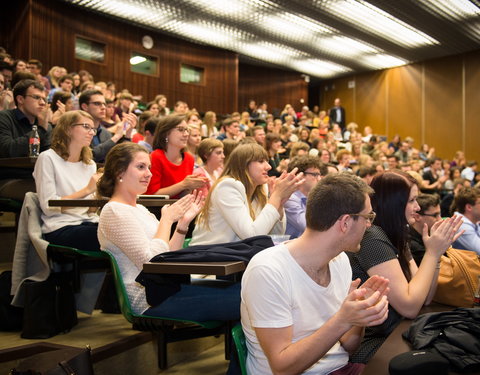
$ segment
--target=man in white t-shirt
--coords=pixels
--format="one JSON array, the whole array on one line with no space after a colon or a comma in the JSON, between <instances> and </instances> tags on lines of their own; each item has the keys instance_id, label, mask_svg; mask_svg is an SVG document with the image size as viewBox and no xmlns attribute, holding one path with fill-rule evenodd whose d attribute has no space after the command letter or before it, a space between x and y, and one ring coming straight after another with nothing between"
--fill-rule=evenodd
<instances>
[{"instance_id":1,"label":"man in white t-shirt","mask_svg":"<svg viewBox=\"0 0 480 375\"><path fill-rule=\"evenodd\" d=\"M307 201L306 222L307 228L299 238L262 251L251 260L243 277L242 284L241 321L246 336L248 352L247 369L249 374L296 373L316 374L343 373L360 373L363 365L348 363L349 353L354 352L361 341L365 327L380 324L387 318L388 302L386 296L388 292L388 280L375 275L358 288L360 280L351 281L352 273L348 259L344 251L357 251L366 228L370 226L374 218L369 196L371 188L359 178L348 174L338 174L325 176L310 192Z\"/></svg>"}]
</instances>

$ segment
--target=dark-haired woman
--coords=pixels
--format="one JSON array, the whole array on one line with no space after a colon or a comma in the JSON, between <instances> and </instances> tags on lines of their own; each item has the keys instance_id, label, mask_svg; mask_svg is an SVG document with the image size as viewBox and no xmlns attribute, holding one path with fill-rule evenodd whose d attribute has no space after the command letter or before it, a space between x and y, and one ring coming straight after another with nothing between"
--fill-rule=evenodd
<instances>
[{"instance_id":1,"label":"dark-haired woman","mask_svg":"<svg viewBox=\"0 0 480 375\"><path fill-rule=\"evenodd\" d=\"M55 199L81 199L90 197L96 191L96 183L99 177L96 171L96 165L93 160L90 145L92 139L95 134L95 130L92 117L86 112L78 110L65 113L59 118L52 134L51 149L41 153L36 162L33 174L40 204L42 211L42 231L46 240L54 244L74 247L86 250L99 250L99 245L96 232L97 232L98 215L87 207L50 207L47 201Z\"/></svg>"},{"instance_id":2,"label":"dark-haired woman","mask_svg":"<svg viewBox=\"0 0 480 375\"><path fill-rule=\"evenodd\" d=\"M73 101L71 93L69 93L62 91L56 91L52 98L52 102L50 108L52 112L52 125L56 125L60 116L69 111L73 110Z\"/></svg>"},{"instance_id":3,"label":"dark-haired woman","mask_svg":"<svg viewBox=\"0 0 480 375\"><path fill-rule=\"evenodd\" d=\"M363 282L373 275L382 276L390 280L389 307L389 318L380 326L367 328L360 349L350 358L354 362L366 363L404 316L411 319L416 317L422 306L431 302L436 288L440 257L461 233L457 233L462 221L458 216L434 223L428 234L428 227L424 227L423 238L426 250L425 255L418 268L410 253L408 241L408 224L414 224L414 214L421 209L416 201L419 191L416 180L409 175L400 171L389 171L374 177L370 186L376 191L372 197L372 207L377 215L372 226L366 230L358 253L348 253L353 271L353 279L360 278Z\"/></svg>"},{"instance_id":4,"label":"dark-haired woman","mask_svg":"<svg viewBox=\"0 0 480 375\"><path fill-rule=\"evenodd\" d=\"M189 153L185 151L189 136L189 129L185 120L184 116L170 115L161 119L158 125L153 142L153 151L151 154L151 165L152 177L146 194L151 194L168 195L173 198L177 198L181 196L192 192L193 190L202 188L208 179L192 175L194 167L194 157Z\"/></svg>"},{"instance_id":5,"label":"dark-haired woman","mask_svg":"<svg viewBox=\"0 0 480 375\"><path fill-rule=\"evenodd\" d=\"M185 196L172 205L163 207L160 222L144 207L136 203L137 195L144 193L152 176L150 169L150 158L144 147L134 143L123 143L112 148L107 156L103 175L98 184L98 191L100 195L111 198L101 211L98 235L102 250L109 251L115 258L119 266L131 305L134 312L148 315L200 321L215 320L239 320L240 285L218 280L208 286L199 284L195 281L187 285L181 285L181 290L166 299L158 305L150 307L147 302L144 288L135 280L145 264L156 254L181 249L188 226L203 206L203 197L196 193ZM170 237L172 224L178 222L174 234Z\"/></svg>"}]
</instances>

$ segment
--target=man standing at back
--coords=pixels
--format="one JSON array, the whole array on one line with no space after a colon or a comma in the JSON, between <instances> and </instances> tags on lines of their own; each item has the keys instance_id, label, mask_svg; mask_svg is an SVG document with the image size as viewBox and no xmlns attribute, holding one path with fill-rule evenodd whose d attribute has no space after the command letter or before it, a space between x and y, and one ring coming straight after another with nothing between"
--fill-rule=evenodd
<instances>
[{"instance_id":1,"label":"man standing at back","mask_svg":"<svg viewBox=\"0 0 480 375\"><path fill-rule=\"evenodd\" d=\"M345 113L345 109L341 106L341 102L339 98L334 99L334 107L331 108L329 114L329 119L331 128L335 122L336 123L341 127L342 133L345 131L346 124Z\"/></svg>"},{"instance_id":2,"label":"man standing at back","mask_svg":"<svg viewBox=\"0 0 480 375\"><path fill-rule=\"evenodd\" d=\"M360 280L351 281L352 271L345 251L358 251L360 242L366 229L371 225L375 215L372 211L369 195L372 191L363 181L354 176L346 174L327 175L310 192L307 203L307 228L299 238L262 251L251 260L243 277L241 311L242 326L246 336L248 352L247 363L248 373L259 375L277 373L329 374L335 371L339 374L359 374L364 366L348 363L349 354L357 348L363 336L364 327L381 324L387 317L388 304L386 296L388 292L388 280L374 275L357 290Z\"/></svg>"}]
</instances>

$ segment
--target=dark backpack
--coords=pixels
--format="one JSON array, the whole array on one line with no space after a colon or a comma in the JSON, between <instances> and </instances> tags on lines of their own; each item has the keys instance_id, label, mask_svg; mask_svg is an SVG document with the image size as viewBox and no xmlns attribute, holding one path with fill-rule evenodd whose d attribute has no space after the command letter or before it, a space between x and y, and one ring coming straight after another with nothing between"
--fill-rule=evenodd
<instances>
[{"instance_id":1,"label":"dark backpack","mask_svg":"<svg viewBox=\"0 0 480 375\"><path fill-rule=\"evenodd\" d=\"M10 293L11 289L12 271L5 271L0 274L0 331L19 331L22 329L22 325L23 309L21 308L12 306L11 303L13 297Z\"/></svg>"}]
</instances>

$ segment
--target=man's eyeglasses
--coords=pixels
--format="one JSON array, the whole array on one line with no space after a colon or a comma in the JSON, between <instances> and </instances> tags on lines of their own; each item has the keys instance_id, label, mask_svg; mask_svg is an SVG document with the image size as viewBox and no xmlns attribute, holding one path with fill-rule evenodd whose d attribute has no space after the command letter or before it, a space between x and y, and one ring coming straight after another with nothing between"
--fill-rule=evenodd
<instances>
[{"instance_id":1,"label":"man's eyeglasses","mask_svg":"<svg viewBox=\"0 0 480 375\"><path fill-rule=\"evenodd\" d=\"M176 127L174 128L181 133L185 133L186 132L190 133L190 129L187 127L181 126Z\"/></svg>"},{"instance_id":2,"label":"man's eyeglasses","mask_svg":"<svg viewBox=\"0 0 480 375\"><path fill-rule=\"evenodd\" d=\"M321 173L315 172L304 172L304 175L311 175L313 177L317 178L321 177Z\"/></svg>"},{"instance_id":3,"label":"man's eyeglasses","mask_svg":"<svg viewBox=\"0 0 480 375\"><path fill-rule=\"evenodd\" d=\"M44 97L39 95L26 94L25 96L30 97L35 100L39 101L43 101L45 104L47 101L48 100Z\"/></svg>"},{"instance_id":4,"label":"man's eyeglasses","mask_svg":"<svg viewBox=\"0 0 480 375\"><path fill-rule=\"evenodd\" d=\"M98 107L103 106L107 107L106 106L106 102L94 101L96 102L89 102L89 104L92 104Z\"/></svg>"},{"instance_id":5,"label":"man's eyeglasses","mask_svg":"<svg viewBox=\"0 0 480 375\"><path fill-rule=\"evenodd\" d=\"M77 123L79 124L74 124L71 126L81 126L86 130L89 132L90 131L92 131L95 136L97 133L97 129L93 127L92 127L86 123Z\"/></svg>"},{"instance_id":6,"label":"man's eyeglasses","mask_svg":"<svg viewBox=\"0 0 480 375\"><path fill-rule=\"evenodd\" d=\"M349 214L349 216L357 216L362 217L369 221L370 224L372 224L375 219L376 215L376 213L372 211L373 212L371 212L367 214L360 214L362 213L355 214Z\"/></svg>"},{"instance_id":7,"label":"man's eyeglasses","mask_svg":"<svg viewBox=\"0 0 480 375\"><path fill-rule=\"evenodd\" d=\"M441 213L440 212L436 212L431 214L422 213L418 213L422 216L426 216L436 218L441 217Z\"/></svg>"}]
</instances>

